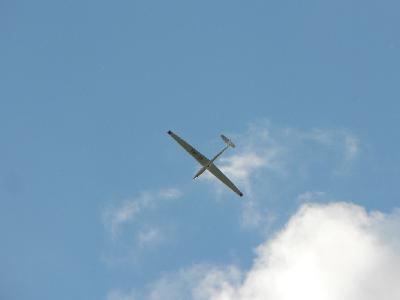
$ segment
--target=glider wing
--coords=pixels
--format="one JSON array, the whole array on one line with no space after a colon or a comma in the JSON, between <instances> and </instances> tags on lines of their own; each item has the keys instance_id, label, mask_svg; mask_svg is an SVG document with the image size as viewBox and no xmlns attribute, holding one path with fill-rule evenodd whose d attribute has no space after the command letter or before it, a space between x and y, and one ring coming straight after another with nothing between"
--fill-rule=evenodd
<instances>
[{"instance_id":1,"label":"glider wing","mask_svg":"<svg viewBox=\"0 0 400 300\"><path fill-rule=\"evenodd\" d=\"M173 138L191 155L203 166L205 167L209 165L210 164L210 160L208 159L187 142L171 131L168 131L168 134Z\"/></svg>"},{"instance_id":2,"label":"glider wing","mask_svg":"<svg viewBox=\"0 0 400 300\"><path fill-rule=\"evenodd\" d=\"M242 197L243 195L243 193L231 182L229 178L228 178L212 163L208 168L209 171L222 182L226 185L237 194Z\"/></svg>"}]
</instances>

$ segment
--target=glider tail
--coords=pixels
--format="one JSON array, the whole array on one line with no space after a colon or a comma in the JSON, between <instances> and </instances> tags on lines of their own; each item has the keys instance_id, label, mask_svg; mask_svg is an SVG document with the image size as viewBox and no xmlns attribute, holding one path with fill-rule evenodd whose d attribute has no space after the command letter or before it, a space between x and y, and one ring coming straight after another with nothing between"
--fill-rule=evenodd
<instances>
[{"instance_id":1,"label":"glider tail","mask_svg":"<svg viewBox=\"0 0 400 300\"><path fill-rule=\"evenodd\" d=\"M229 146L233 148L235 147L235 144L228 138L222 134L221 133L221 137L225 143Z\"/></svg>"}]
</instances>

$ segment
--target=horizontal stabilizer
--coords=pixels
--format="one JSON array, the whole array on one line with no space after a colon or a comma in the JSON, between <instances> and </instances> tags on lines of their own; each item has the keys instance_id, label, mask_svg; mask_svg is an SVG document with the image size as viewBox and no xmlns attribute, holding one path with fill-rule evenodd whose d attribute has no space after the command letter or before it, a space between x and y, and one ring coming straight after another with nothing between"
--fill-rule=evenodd
<instances>
[{"instance_id":1,"label":"horizontal stabilizer","mask_svg":"<svg viewBox=\"0 0 400 300\"><path fill-rule=\"evenodd\" d=\"M233 148L235 147L235 144L228 138L222 134L221 133L221 137L226 144Z\"/></svg>"}]
</instances>

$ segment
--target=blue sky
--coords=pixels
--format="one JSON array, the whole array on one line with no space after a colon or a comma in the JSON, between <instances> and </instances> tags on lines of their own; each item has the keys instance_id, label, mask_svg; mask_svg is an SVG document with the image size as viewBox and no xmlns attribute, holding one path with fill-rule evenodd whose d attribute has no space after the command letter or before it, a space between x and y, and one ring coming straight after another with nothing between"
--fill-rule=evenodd
<instances>
[{"instance_id":1,"label":"blue sky","mask_svg":"<svg viewBox=\"0 0 400 300\"><path fill-rule=\"evenodd\" d=\"M7 299L158 299L148 291L161 277L198 265L235 265L244 270L250 269L256 255L253 249L276 234L304 201L323 203L341 200L354 203L366 209L390 214L398 207L399 153L399 52L400 4L396 1L137 1L17 1L0 3L0 226L0 297ZM220 163L246 192L242 200L208 178L192 182L197 166L165 132L173 130L210 157L223 147L218 134L223 133L233 138L238 147L230 151ZM126 220L112 221L125 208ZM112 230L112 222L118 222L118 233ZM250 169L240 164L250 160ZM245 218L259 221L249 225Z\"/></svg>"}]
</instances>

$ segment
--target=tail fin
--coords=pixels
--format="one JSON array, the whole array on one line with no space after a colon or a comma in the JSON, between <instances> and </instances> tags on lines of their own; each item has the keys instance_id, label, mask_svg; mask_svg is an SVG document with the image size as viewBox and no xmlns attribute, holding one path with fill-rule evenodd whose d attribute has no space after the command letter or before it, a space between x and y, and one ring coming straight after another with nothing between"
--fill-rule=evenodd
<instances>
[{"instance_id":1,"label":"tail fin","mask_svg":"<svg viewBox=\"0 0 400 300\"><path fill-rule=\"evenodd\" d=\"M221 137L225 143L229 146L233 148L235 147L235 145L230 139L225 136L221 134Z\"/></svg>"}]
</instances>

